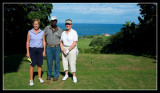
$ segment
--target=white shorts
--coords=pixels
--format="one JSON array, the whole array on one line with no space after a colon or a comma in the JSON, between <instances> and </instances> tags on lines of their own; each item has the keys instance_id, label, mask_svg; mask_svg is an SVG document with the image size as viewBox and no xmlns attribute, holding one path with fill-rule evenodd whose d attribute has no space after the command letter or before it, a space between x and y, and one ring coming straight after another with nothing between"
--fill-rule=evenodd
<instances>
[{"instance_id":1,"label":"white shorts","mask_svg":"<svg viewBox=\"0 0 160 93\"><path fill-rule=\"evenodd\" d=\"M77 51L77 47L76 47L70 51L66 57L66 55L62 53L62 60L64 71L68 70L68 66L71 66L70 67L70 71L72 72L76 72L76 65ZM63 46L63 50L64 48L65 50L69 48L70 47ZM69 62L69 65L68 64Z\"/></svg>"}]
</instances>

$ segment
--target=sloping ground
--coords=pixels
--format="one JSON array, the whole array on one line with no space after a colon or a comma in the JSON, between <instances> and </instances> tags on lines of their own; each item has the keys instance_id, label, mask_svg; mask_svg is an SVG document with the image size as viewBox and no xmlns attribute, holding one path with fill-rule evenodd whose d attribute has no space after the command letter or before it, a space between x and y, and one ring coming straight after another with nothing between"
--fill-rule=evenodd
<instances>
[{"instance_id":1,"label":"sloping ground","mask_svg":"<svg viewBox=\"0 0 160 93\"><path fill-rule=\"evenodd\" d=\"M58 81L53 81L53 77L52 79L48 81L46 80L47 76L47 62L45 58L44 59L42 69L42 77L45 81L44 84L40 84L38 80L37 66L35 66L34 71L34 86L32 87L29 86L29 62L26 61L27 58L22 54L23 55L20 54L16 55L12 55L4 58L4 65L3 84L3 89L8 90L14 90L12 89L19 90L34 90L32 89L39 90L73 90L71 89L78 90L129 90L127 89L136 90L147 90L149 89L156 90L157 86L157 77L156 79L157 73L157 64L156 60L140 56L111 54L102 54L98 55L94 54L79 54L77 60L77 65L76 63L77 70L76 74L78 79L78 81L75 85L72 80L72 75L70 72L69 76L70 76L66 81L62 81L64 74L62 63L62 61L60 62L61 66L60 75ZM21 60L14 60L15 58L19 58L19 56L21 56ZM17 70L14 70L16 66ZM11 70L13 69L14 71ZM9 71L4 71L7 70Z\"/></svg>"}]
</instances>

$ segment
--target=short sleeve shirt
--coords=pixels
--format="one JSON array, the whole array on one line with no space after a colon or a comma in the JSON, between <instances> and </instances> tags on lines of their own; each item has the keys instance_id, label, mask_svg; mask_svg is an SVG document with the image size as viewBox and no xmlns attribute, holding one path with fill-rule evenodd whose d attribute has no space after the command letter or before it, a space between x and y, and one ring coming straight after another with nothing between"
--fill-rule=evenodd
<instances>
[{"instance_id":1,"label":"short sleeve shirt","mask_svg":"<svg viewBox=\"0 0 160 93\"><path fill-rule=\"evenodd\" d=\"M62 32L63 32L61 28L58 27L58 29L54 31L54 29L53 31L51 25L47 26L46 26L44 30L47 44L50 45L56 45L60 43L60 40Z\"/></svg>"},{"instance_id":2,"label":"short sleeve shirt","mask_svg":"<svg viewBox=\"0 0 160 93\"><path fill-rule=\"evenodd\" d=\"M78 36L77 32L73 29L72 28L68 34L67 35L66 31L63 32L61 36L61 41L62 41L64 46L71 46L73 42L74 41L78 41Z\"/></svg>"}]
</instances>

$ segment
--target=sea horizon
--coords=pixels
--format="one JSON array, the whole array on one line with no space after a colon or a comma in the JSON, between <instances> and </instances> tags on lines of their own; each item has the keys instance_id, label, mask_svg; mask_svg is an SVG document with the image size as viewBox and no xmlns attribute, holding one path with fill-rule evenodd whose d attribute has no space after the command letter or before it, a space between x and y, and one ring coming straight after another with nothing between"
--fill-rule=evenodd
<instances>
[{"instance_id":1,"label":"sea horizon","mask_svg":"<svg viewBox=\"0 0 160 93\"><path fill-rule=\"evenodd\" d=\"M76 24L121 24L119 23L73 23L73 25ZM57 24L66 24L64 23L58 23L57 21ZM125 23L124 22L124 24L125 24ZM122 23L122 25L123 25L123 24Z\"/></svg>"},{"instance_id":2,"label":"sea horizon","mask_svg":"<svg viewBox=\"0 0 160 93\"><path fill-rule=\"evenodd\" d=\"M108 24L102 23L73 23L73 24L72 28L77 31L78 36L82 36L93 35L97 35L108 34L112 35L115 34L115 33L120 31L120 29L124 27L123 24L110 24L106 23ZM60 27L62 29L66 29L65 24L66 23L57 23L58 27Z\"/></svg>"}]
</instances>

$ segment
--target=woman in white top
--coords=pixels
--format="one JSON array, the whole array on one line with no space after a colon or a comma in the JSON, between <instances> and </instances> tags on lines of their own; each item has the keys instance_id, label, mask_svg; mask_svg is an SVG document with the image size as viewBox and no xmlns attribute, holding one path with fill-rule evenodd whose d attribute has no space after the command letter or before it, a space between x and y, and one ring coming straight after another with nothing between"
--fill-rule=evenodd
<instances>
[{"instance_id":1,"label":"woman in white top","mask_svg":"<svg viewBox=\"0 0 160 93\"><path fill-rule=\"evenodd\" d=\"M73 74L73 82L75 83L77 82L77 78L75 74L76 70L76 64L77 50L77 46L78 36L76 31L72 29L72 20L68 19L65 21L65 25L67 29L67 30L63 32L61 36L60 45L62 53L62 60L63 66L65 73L65 75L63 79L61 80L66 80L68 77L68 62L70 66L70 70Z\"/></svg>"}]
</instances>

